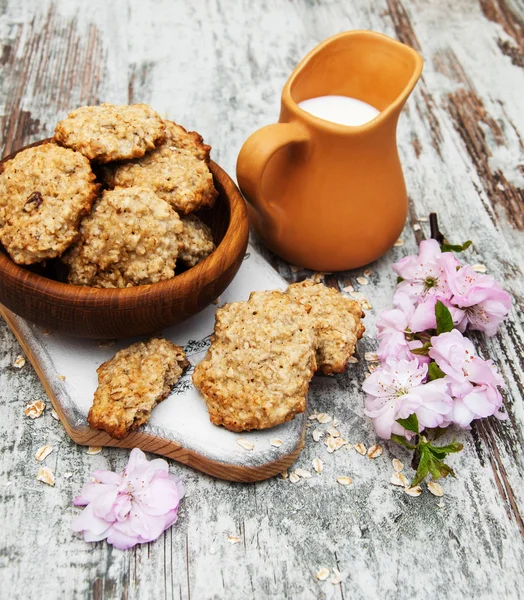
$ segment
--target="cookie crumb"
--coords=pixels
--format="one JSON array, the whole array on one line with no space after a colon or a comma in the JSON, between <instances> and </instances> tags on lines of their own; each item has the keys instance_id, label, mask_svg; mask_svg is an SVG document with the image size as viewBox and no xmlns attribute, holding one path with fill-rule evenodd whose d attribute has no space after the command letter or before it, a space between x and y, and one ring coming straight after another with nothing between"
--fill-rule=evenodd
<instances>
[{"instance_id":1,"label":"cookie crumb","mask_svg":"<svg viewBox=\"0 0 524 600\"><path fill-rule=\"evenodd\" d=\"M20 355L18 355L15 359L12 364L13 367L19 370L23 368L26 364L26 360L24 356Z\"/></svg>"},{"instance_id":2,"label":"cookie crumb","mask_svg":"<svg viewBox=\"0 0 524 600\"><path fill-rule=\"evenodd\" d=\"M46 406L45 402L42 400L36 400L26 405L24 412L25 415L33 419L40 417L44 411Z\"/></svg>"},{"instance_id":3,"label":"cookie crumb","mask_svg":"<svg viewBox=\"0 0 524 600\"><path fill-rule=\"evenodd\" d=\"M53 486L55 485L55 478L53 472L47 467L40 467L38 473L36 477L37 480L42 482L48 485Z\"/></svg>"}]
</instances>

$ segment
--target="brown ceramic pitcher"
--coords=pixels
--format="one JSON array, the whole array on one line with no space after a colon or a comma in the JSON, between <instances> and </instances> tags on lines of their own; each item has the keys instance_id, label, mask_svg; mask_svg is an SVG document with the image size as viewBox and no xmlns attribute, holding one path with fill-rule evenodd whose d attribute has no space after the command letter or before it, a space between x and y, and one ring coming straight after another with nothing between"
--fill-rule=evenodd
<instances>
[{"instance_id":1,"label":"brown ceramic pitcher","mask_svg":"<svg viewBox=\"0 0 524 600\"><path fill-rule=\"evenodd\" d=\"M407 214L407 195L396 144L396 129L400 111L421 74L423 61L415 50L382 34L368 31L350 31L329 38L309 53L292 73L283 90L279 123L264 127L250 136L241 149L237 163L238 183L247 200L250 219L257 233L273 251L294 265L321 271L335 271L359 267L380 257L393 245L402 231ZM361 100L377 108L381 112L374 119L360 126L344 126L315 117L297 106L302 100L327 95L347 96Z\"/></svg>"}]
</instances>

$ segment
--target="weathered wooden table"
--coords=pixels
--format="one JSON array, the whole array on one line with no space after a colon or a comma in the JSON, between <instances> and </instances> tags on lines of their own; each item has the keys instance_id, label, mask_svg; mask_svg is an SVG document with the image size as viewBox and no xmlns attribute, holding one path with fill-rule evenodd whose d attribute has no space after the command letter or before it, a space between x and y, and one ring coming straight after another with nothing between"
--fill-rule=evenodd
<instances>
[{"instance_id":1,"label":"weathered wooden table","mask_svg":"<svg viewBox=\"0 0 524 600\"><path fill-rule=\"evenodd\" d=\"M11 366L20 349L4 322L0 323L0 473L0 598L346 598L517 598L524 578L524 455L522 273L524 237L522 138L524 122L521 104L524 93L522 4L517 0L269 0L264 1L102 0L1 0L0 7L2 147L5 154L30 141L50 135L58 118L77 105L106 101L118 103L144 101L183 124L201 132L213 147L214 159L233 175L237 153L250 132L278 117L280 91L289 73L306 52L329 35L348 29L373 29L391 35L419 50L426 60L424 74L399 123L399 146L410 198L410 217L403 236L405 243L371 266L370 284L361 289L374 307L367 316L368 331L359 348L360 363L346 375L314 379L309 396L310 410L327 412L341 420L340 429L350 442L375 443L371 422L363 415L361 385L366 369L364 353L375 349L375 315L390 304L394 283L389 264L416 249L416 237L429 231L423 218L436 209L443 230L455 241L474 239L468 262L484 263L515 297L510 317L495 339L478 339L482 353L492 356L508 384L504 402L509 421L487 420L459 436L466 449L451 460L459 478L444 482L443 502L426 492L416 499L389 484L392 456L407 460L407 455L387 444L383 456L373 461L352 452L329 453L309 435L297 466L308 468L316 455L326 462L322 475L296 484L277 478L257 484L241 485L214 480L174 462L170 468L184 479L188 491L178 524L156 542L122 553L103 543L88 545L71 533L72 499L94 468L122 469L129 452L107 448L95 457L70 441L49 411L34 421L23 416L24 403L43 396L43 390L29 363L19 371ZM35 450L47 442L56 448L49 462L58 479L54 489L36 481ZM358 286L359 270L326 277L330 284ZM339 568L342 583L320 582L314 576L320 567ZM310 274L295 270L266 254L288 280L301 279ZM346 474L355 480L349 488L337 484L336 476ZM242 541L232 546L227 535L237 535Z\"/></svg>"}]
</instances>

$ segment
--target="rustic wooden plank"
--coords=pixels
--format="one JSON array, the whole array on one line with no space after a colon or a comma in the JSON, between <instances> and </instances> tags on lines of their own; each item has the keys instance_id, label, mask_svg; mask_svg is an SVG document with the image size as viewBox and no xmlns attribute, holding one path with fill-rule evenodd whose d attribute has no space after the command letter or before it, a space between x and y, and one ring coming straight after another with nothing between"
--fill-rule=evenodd
<instances>
[{"instance_id":1,"label":"rustic wooden plank","mask_svg":"<svg viewBox=\"0 0 524 600\"><path fill-rule=\"evenodd\" d=\"M411 598L517 597L524 572L524 544L521 534L524 499L523 412L523 285L521 265L524 246L517 204L522 201L522 69L522 5L510 0L358 0L349 4L331 0L248 3L241 0L181 2L153 1L109 3L101 1L7 1L0 5L2 141L5 151L48 134L70 106L93 101L144 101L203 134L214 147L214 158L232 175L239 148L251 131L278 118L279 91L298 60L325 37L349 28L370 28L392 35L421 50L426 62L423 78L400 119L398 140L411 202L410 220L402 236L406 244L371 266L370 285L362 288L374 306L366 318L368 331L359 348L360 363L346 375L314 379L309 400L311 410L323 410L341 419L340 429L350 442L376 442L369 420L363 415L360 385L366 371L364 352L376 349L374 324L378 313L390 305L394 282L389 264L416 248L414 224L430 234L424 218L433 209L439 213L441 228L452 240L475 240L467 260L483 263L515 296L515 305L499 336L482 342L481 350L494 358L508 384L505 403L510 419L504 423L489 420L460 436L466 451L452 460L459 479L445 482L444 508L429 493L413 499L388 485L391 456L408 457L388 444L382 457L373 461L343 449L331 455L309 435L297 466L310 469L316 455L326 462L323 474L296 485L277 479L246 486L219 482L178 465L171 468L184 478L188 492L178 524L157 542L123 553L103 544L87 545L70 533L71 499L94 467L122 469L128 452L110 448L92 458L70 441L48 412L34 422L20 415L25 402L45 393L28 364L19 372L10 366L20 349L4 323L0 323L0 417L4 442L0 460L0 520L3 530L0 552L2 587L11 597L122 598L372 598L402 595ZM47 460L58 476L54 489L33 480L37 470L33 452L47 441L56 448ZM339 567L345 580L339 585L318 582L313 575L320 566ZM355 285L363 269L326 277L330 285ZM291 268L265 252L288 280L302 279L311 273ZM348 473L355 481L348 490L337 484L335 477ZM227 544L228 533L241 536L241 544Z\"/></svg>"}]
</instances>

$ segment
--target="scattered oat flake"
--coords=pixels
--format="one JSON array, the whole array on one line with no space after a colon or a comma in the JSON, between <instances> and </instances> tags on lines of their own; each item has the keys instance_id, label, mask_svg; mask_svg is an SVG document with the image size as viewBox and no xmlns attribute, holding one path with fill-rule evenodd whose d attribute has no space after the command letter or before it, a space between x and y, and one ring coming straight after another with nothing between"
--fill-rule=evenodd
<instances>
[{"instance_id":1,"label":"scattered oat flake","mask_svg":"<svg viewBox=\"0 0 524 600\"><path fill-rule=\"evenodd\" d=\"M360 292L356 291L352 291L350 295L352 296L352 298L358 301L362 301L365 300L365 295Z\"/></svg>"},{"instance_id":2,"label":"scattered oat flake","mask_svg":"<svg viewBox=\"0 0 524 600\"><path fill-rule=\"evenodd\" d=\"M324 433L323 431L319 429L315 429L312 433L312 436L315 442L319 442L322 437L323 437Z\"/></svg>"},{"instance_id":3,"label":"scattered oat flake","mask_svg":"<svg viewBox=\"0 0 524 600\"><path fill-rule=\"evenodd\" d=\"M320 581L324 581L329 577L330 571L328 568L322 568L317 571L315 575L318 580Z\"/></svg>"},{"instance_id":4,"label":"scattered oat flake","mask_svg":"<svg viewBox=\"0 0 524 600\"><path fill-rule=\"evenodd\" d=\"M444 502L442 501L441 501L436 505L440 508L444 508L445 506Z\"/></svg>"},{"instance_id":5,"label":"scattered oat flake","mask_svg":"<svg viewBox=\"0 0 524 600\"><path fill-rule=\"evenodd\" d=\"M379 362L379 358L377 353L375 352L366 352L365 355L365 360L368 362Z\"/></svg>"},{"instance_id":6,"label":"scattered oat flake","mask_svg":"<svg viewBox=\"0 0 524 600\"><path fill-rule=\"evenodd\" d=\"M95 446L93 447L89 446L91 447L88 447L87 452L88 455L96 455L101 453L102 451L102 447Z\"/></svg>"},{"instance_id":7,"label":"scattered oat flake","mask_svg":"<svg viewBox=\"0 0 524 600\"><path fill-rule=\"evenodd\" d=\"M428 217L422 216L417 219L421 222L428 222Z\"/></svg>"},{"instance_id":8,"label":"scattered oat flake","mask_svg":"<svg viewBox=\"0 0 524 600\"><path fill-rule=\"evenodd\" d=\"M367 456L371 459L373 459L377 458L382 455L383 451L383 448L379 445L375 444L369 448L367 452Z\"/></svg>"},{"instance_id":9,"label":"scattered oat flake","mask_svg":"<svg viewBox=\"0 0 524 600\"><path fill-rule=\"evenodd\" d=\"M399 460L399 459L396 458L392 459L392 464L394 471L398 473L402 471L404 467L403 463Z\"/></svg>"},{"instance_id":10,"label":"scattered oat flake","mask_svg":"<svg viewBox=\"0 0 524 600\"><path fill-rule=\"evenodd\" d=\"M289 479L291 482L292 483L296 483L300 481L300 477L294 472L292 472L289 477Z\"/></svg>"},{"instance_id":11,"label":"scattered oat flake","mask_svg":"<svg viewBox=\"0 0 524 600\"><path fill-rule=\"evenodd\" d=\"M363 273L365 277L370 277L371 273L372 275L372 270L370 269L365 269Z\"/></svg>"},{"instance_id":12,"label":"scattered oat flake","mask_svg":"<svg viewBox=\"0 0 524 600\"><path fill-rule=\"evenodd\" d=\"M338 477L337 478L337 482L342 485L350 485L354 482L353 481L350 477L344 476L340 476Z\"/></svg>"},{"instance_id":13,"label":"scattered oat flake","mask_svg":"<svg viewBox=\"0 0 524 600\"><path fill-rule=\"evenodd\" d=\"M353 356L350 356L348 360L348 364L355 364L359 362L357 358Z\"/></svg>"},{"instance_id":14,"label":"scattered oat flake","mask_svg":"<svg viewBox=\"0 0 524 600\"><path fill-rule=\"evenodd\" d=\"M60 421L60 418L57 412L53 409L51 412L51 415L55 420Z\"/></svg>"},{"instance_id":15,"label":"scattered oat flake","mask_svg":"<svg viewBox=\"0 0 524 600\"><path fill-rule=\"evenodd\" d=\"M394 247L399 247L404 246L404 240L399 238L394 244Z\"/></svg>"},{"instance_id":16,"label":"scattered oat flake","mask_svg":"<svg viewBox=\"0 0 524 600\"><path fill-rule=\"evenodd\" d=\"M236 544L240 542L240 538L236 536L228 535L227 541L231 544Z\"/></svg>"},{"instance_id":17,"label":"scattered oat flake","mask_svg":"<svg viewBox=\"0 0 524 600\"><path fill-rule=\"evenodd\" d=\"M357 282L361 285L368 285L369 282L367 278L361 276L356 278Z\"/></svg>"},{"instance_id":18,"label":"scattered oat flake","mask_svg":"<svg viewBox=\"0 0 524 600\"><path fill-rule=\"evenodd\" d=\"M370 374L374 372L378 367L380 365L373 363L368 365L368 370Z\"/></svg>"},{"instance_id":19,"label":"scattered oat flake","mask_svg":"<svg viewBox=\"0 0 524 600\"><path fill-rule=\"evenodd\" d=\"M40 448L36 451L35 457L37 461L42 462L53 451L53 447L49 445L45 445Z\"/></svg>"},{"instance_id":20,"label":"scattered oat flake","mask_svg":"<svg viewBox=\"0 0 524 600\"><path fill-rule=\"evenodd\" d=\"M357 452L362 455L366 455L367 450L364 444L360 443L356 443L354 447Z\"/></svg>"},{"instance_id":21,"label":"scattered oat flake","mask_svg":"<svg viewBox=\"0 0 524 600\"><path fill-rule=\"evenodd\" d=\"M432 481L428 481L427 484L428 489L433 496L442 497L443 495L443 490L440 484L436 482Z\"/></svg>"},{"instance_id":22,"label":"scattered oat flake","mask_svg":"<svg viewBox=\"0 0 524 600\"><path fill-rule=\"evenodd\" d=\"M51 470L47 467L40 467L38 473L36 477L37 480L47 484L47 485L54 486L55 484L55 479L54 475Z\"/></svg>"},{"instance_id":23,"label":"scattered oat flake","mask_svg":"<svg viewBox=\"0 0 524 600\"><path fill-rule=\"evenodd\" d=\"M63 474L63 477L66 479L70 479L73 475L73 473L71 472L67 472Z\"/></svg>"},{"instance_id":24,"label":"scattered oat flake","mask_svg":"<svg viewBox=\"0 0 524 600\"><path fill-rule=\"evenodd\" d=\"M347 293L351 293L354 292L354 289L352 285L345 286L347 287L342 288L342 292L343 291Z\"/></svg>"},{"instance_id":25,"label":"scattered oat flake","mask_svg":"<svg viewBox=\"0 0 524 600\"><path fill-rule=\"evenodd\" d=\"M483 264L475 264L471 266L473 270L478 273L486 273L487 271L487 267Z\"/></svg>"},{"instance_id":26,"label":"scattered oat flake","mask_svg":"<svg viewBox=\"0 0 524 600\"><path fill-rule=\"evenodd\" d=\"M253 450L254 446L254 444L242 438L240 438L235 442L244 449L249 451Z\"/></svg>"},{"instance_id":27,"label":"scattered oat flake","mask_svg":"<svg viewBox=\"0 0 524 600\"><path fill-rule=\"evenodd\" d=\"M333 426L329 426L326 431L329 434L333 437L340 437L340 432Z\"/></svg>"},{"instance_id":28,"label":"scattered oat flake","mask_svg":"<svg viewBox=\"0 0 524 600\"><path fill-rule=\"evenodd\" d=\"M46 403L42 400L36 400L26 405L24 412L25 415L33 419L35 419L41 416L45 409Z\"/></svg>"},{"instance_id":29,"label":"scattered oat flake","mask_svg":"<svg viewBox=\"0 0 524 600\"><path fill-rule=\"evenodd\" d=\"M304 479L308 479L312 477L311 473L310 472L306 470L301 468L297 468L295 471L295 474L300 477Z\"/></svg>"},{"instance_id":30,"label":"scattered oat flake","mask_svg":"<svg viewBox=\"0 0 524 600\"><path fill-rule=\"evenodd\" d=\"M272 438L274 439L270 439L270 444L273 446L278 448L279 447L283 445L283 441L281 439L277 438Z\"/></svg>"},{"instance_id":31,"label":"scattered oat flake","mask_svg":"<svg viewBox=\"0 0 524 600\"><path fill-rule=\"evenodd\" d=\"M371 304L367 299L363 299L360 303L361 307L365 310L370 310L372 309L372 305Z\"/></svg>"},{"instance_id":32,"label":"scattered oat flake","mask_svg":"<svg viewBox=\"0 0 524 600\"><path fill-rule=\"evenodd\" d=\"M325 439L324 443L327 447L328 451L328 453L332 453L336 451L340 446L338 446L337 441L337 440L341 438L334 438L330 436Z\"/></svg>"},{"instance_id":33,"label":"scattered oat flake","mask_svg":"<svg viewBox=\"0 0 524 600\"><path fill-rule=\"evenodd\" d=\"M413 487L405 487L404 490L406 494L413 497L417 497L421 495L422 491L421 487L420 486L417 486Z\"/></svg>"},{"instance_id":34,"label":"scattered oat flake","mask_svg":"<svg viewBox=\"0 0 524 600\"><path fill-rule=\"evenodd\" d=\"M24 356L20 355L18 355L12 364L13 367L17 369L21 369L26 364L26 360Z\"/></svg>"},{"instance_id":35,"label":"scattered oat flake","mask_svg":"<svg viewBox=\"0 0 524 600\"><path fill-rule=\"evenodd\" d=\"M329 415L325 413L320 413L319 415L318 413L317 419L319 423L324 424L328 423L332 421L332 417Z\"/></svg>"},{"instance_id":36,"label":"scattered oat flake","mask_svg":"<svg viewBox=\"0 0 524 600\"><path fill-rule=\"evenodd\" d=\"M413 230L415 231L419 231L421 228L421 226L417 223L413 225Z\"/></svg>"},{"instance_id":37,"label":"scattered oat flake","mask_svg":"<svg viewBox=\"0 0 524 600\"><path fill-rule=\"evenodd\" d=\"M336 568L333 568L333 571L334 575L330 580L333 585L337 585L337 584L341 583L342 579L340 571Z\"/></svg>"},{"instance_id":38,"label":"scattered oat flake","mask_svg":"<svg viewBox=\"0 0 524 600\"><path fill-rule=\"evenodd\" d=\"M57 378L61 380L61 381L65 381L66 379L67 378L63 375L57 375Z\"/></svg>"},{"instance_id":39,"label":"scattered oat flake","mask_svg":"<svg viewBox=\"0 0 524 600\"><path fill-rule=\"evenodd\" d=\"M403 474L399 472L394 472L391 477L390 482L392 484L401 487L405 487L405 488L409 487L409 482L406 476Z\"/></svg>"},{"instance_id":40,"label":"scattered oat flake","mask_svg":"<svg viewBox=\"0 0 524 600\"><path fill-rule=\"evenodd\" d=\"M311 414L308 418L310 420L317 420L318 418L318 414L316 413Z\"/></svg>"},{"instance_id":41,"label":"scattered oat flake","mask_svg":"<svg viewBox=\"0 0 524 600\"><path fill-rule=\"evenodd\" d=\"M319 458L317 457L313 459L312 464L315 471L319 474L321 474L323 470L323 461Z\"/></svg>"},{"instance_id":42,"label":"scattered oat flake","mask_svg":"<svg viewBox=\"0 0 524 600\"><path fill-rule=\"evenodd\" d=\"M99 348L107 348L111 347L115 345L117 340L113 339L101 339L96 341Z\"/></svg>"},{"instance_id":43,"label":"scattered oat flake","mask_svg":"<svg viewBox=\"0 0 524 600\"><path fill-rule=\"evenodd\" d=\"M281 473L280 472L280 477L284 480L288 479L288 471L286 470Z\"/></svg>"}]
</instances>

